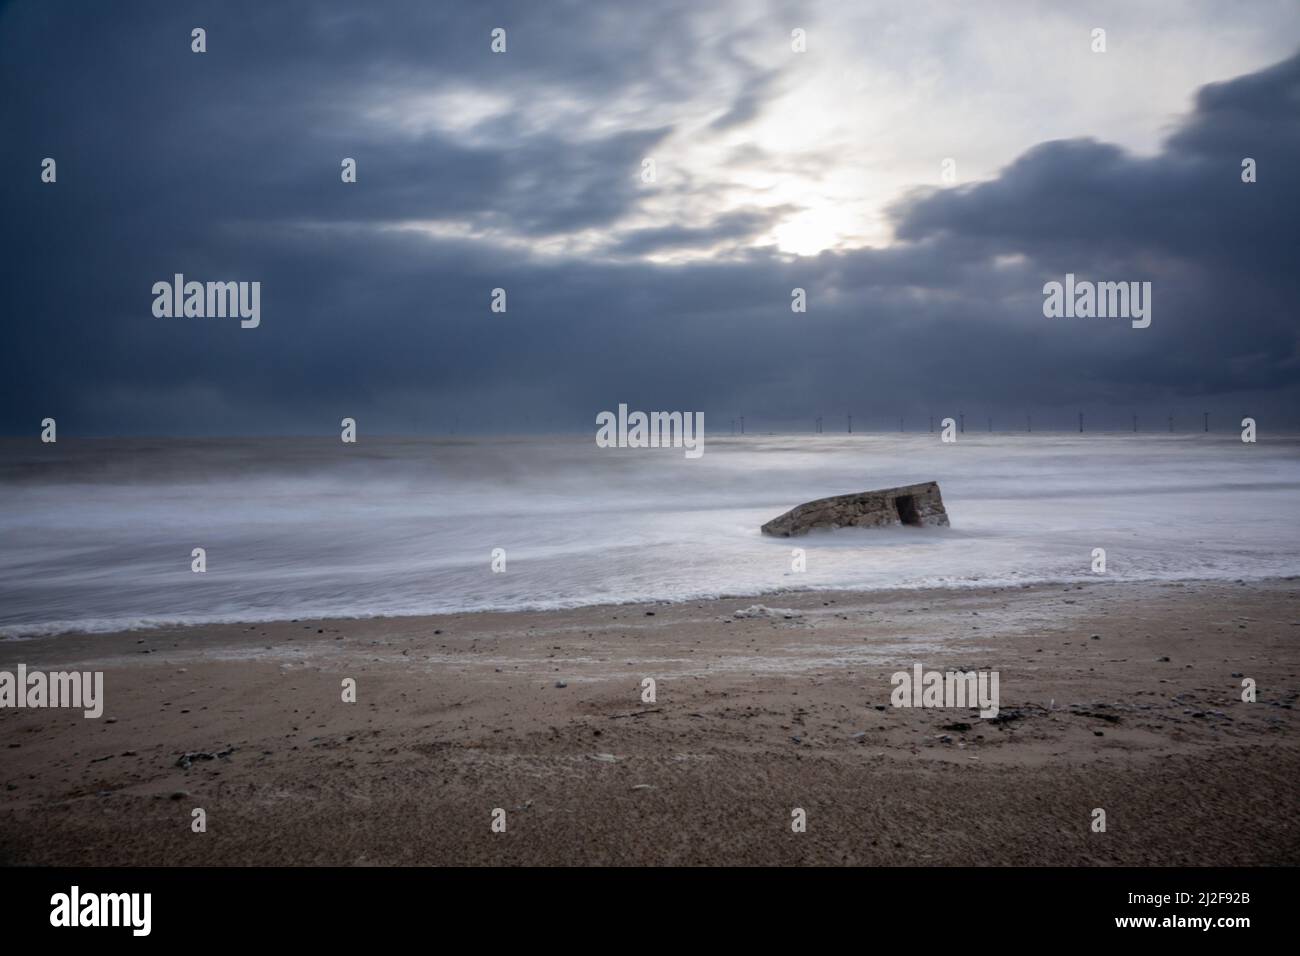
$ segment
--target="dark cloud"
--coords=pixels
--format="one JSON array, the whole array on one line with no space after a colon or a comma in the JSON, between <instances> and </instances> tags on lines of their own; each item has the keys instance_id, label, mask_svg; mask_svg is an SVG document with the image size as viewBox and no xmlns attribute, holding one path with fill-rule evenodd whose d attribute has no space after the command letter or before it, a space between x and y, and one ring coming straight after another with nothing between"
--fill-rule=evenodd
<instances>
[{"instance_id":1,"label":"dark cloud","mask_svg":"<svg viewBox=\"0 0 1300 956\"><path fill-rule=\"evenodd\" d=\"M1142 158L1091 140L1050 142L1028 151L990 182L915 198L896 207L898 237L914 243L930 243L981 262L997 256L1024 255L1044 280L1069 272L1099 278L1153 280L1157 315L1149 334L1130 337L1139 364L1115 354L1108 370L1104 355L1097 357L1107 381L1138 393L1156 384L1192 392L1295 390L1299 370L1295 305L1300 295L1295 209L1300 208L1300 181L1288 173L1300 156L1300 55L1263 71L1199 91L1194 111L1154 157ZM1258 182L1243 184L1241 163L1247 157L1258 163Z\"/></svg>"},{"instance_id":2,"label":"dark cloud","mask_svg":"<svg viewBox=\"0 0 1300 956\"><path fill-rule=\"evenodd\" d=\"M721 131L743 126L757 118L765 104L771 96L776 85L777 74L771 70L752 77L727 110L710 124L712 129Z\"/></svg>"},{"instance_id":3,"label":"dark cloud","mask_svg":"<svg viewBox=\"0 0 1300 956\"><path fill-rule=\"evenodd\" d=\"M536 121L560 95L587 106L592 120L652 80L660 103L686 102L711 53L684 42L678 17L688 4L600 11L583 4L240 5L108 7L32 2L0 11L0 243L6 347L0 355L0 432L31 435L52 414L65 434L326 432L350 414L375 431L584 429L620 401L647 408L702 409L713 423L741 414L775 428L851 411L864 423L923 422L930 413L1009 416L1196 409L1293 411L1298 384L1296 230L1300 57L1199 93L1194 111L1152 158L1084 139L1035 146L986 184L909 195L895 207L897 245L793 260L759 247L724 261L659 266L637 256L751 242L790 210L737 210L700 225L637 226L639 160L674 130L659 120L622 116L579 129ZM1153 326L1043 319L1042 283L1065 273L1155 282ZM153 318L151 285L177 272L198 279L260 280L263 290L261 328L221 320ZM467 89L509 101L511 107L453 134L445 122L402 127L376 120L374 108ZM735 79L714 126L742 130L774 89L768 74L723 56ZM608 240L596 255L577 255L566 243L583 232ZM510 54L486 54L489 29L508 27ZM189 27L207 24L210 53L189 53ZM339 184L340 157L358 158L361 183ZM487 308L492 288L507 288L510 311L496 316ZM59 184L39 183L40 159L58 158ZM1240 183L1241 157L1259 161L1259 183ZM810 312L791 313L790 289L807 289Z\"/></svg>"},{"instance_id":4,"label":"dark cloud","mask_svg":"<svg viewBox=\"0 0 1300 956\"><path fill-rule=\"evenodd\" d=\"M641 255L668 250L686 248L707 250L720 243L756 238L795 210L787 205L739 211L722 215L708 225L699 227L675 226L636 229L623 234L613 248L614 252L624 255Z\"/></svg>"}]
</instances>

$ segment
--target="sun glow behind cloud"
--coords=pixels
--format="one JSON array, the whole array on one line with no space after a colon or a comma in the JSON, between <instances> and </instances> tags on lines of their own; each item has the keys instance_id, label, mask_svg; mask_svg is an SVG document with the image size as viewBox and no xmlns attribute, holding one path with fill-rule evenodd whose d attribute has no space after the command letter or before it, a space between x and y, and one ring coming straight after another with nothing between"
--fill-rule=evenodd
<instances>
[{"instance_id":1,"label":"sun glow behind cloud","mask_svg":"<svg viewBox=\"0 0 1300 956\"><path fill-rule=\"evenodd\" d=\"M652 142L643 156L627 156L624 187L633 195L618 219L599 228L584 225L562 235L538 235L500 221L421 223L421 231L473 236L513 247L532 244L540 254L673 262L739 257L762 247L793 257L893 243L888 207L911 189L941 187L941 163L953 159L959 185L990 178L1022 151L1045 138L1090 135L1141 152L1158 147L1157 131L1189 106L1187 91L1286 53L1292 40L1238 28L1228 33L1178 27L1159 10L1104 4L1097 10L1039 9L1027 25L1021 13L923 1L904 10L891 5L823 4L785 15L738 5L695 12L682 31L683 50L656 59L595 102L576 88L574 71L542 72L522 84L507 72L449 86L372 88L352 107L376 130L407 138L442 136L461 145L499 150L545 138L580 160L597 144L636 134ZM1093 19L1104 14L1113 41L1101 56L1087 49ZM562 191L565 184L531 177L525 168L517 180L528 189ZM807 52L792 52L788 30L796 25L807 31ZM654 158L658 178L648 185L639 180L642 158ZM1157 50L1163 62L1159 82L1152 82L1147 57ZM654 231L665 233L653 243L642 239Z\"/></svg>"}]
</instances>

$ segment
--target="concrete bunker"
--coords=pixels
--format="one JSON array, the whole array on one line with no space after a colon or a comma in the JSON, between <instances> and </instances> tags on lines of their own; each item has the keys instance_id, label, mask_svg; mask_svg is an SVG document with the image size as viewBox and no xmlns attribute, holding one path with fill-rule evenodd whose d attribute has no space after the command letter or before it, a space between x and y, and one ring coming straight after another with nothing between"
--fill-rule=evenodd
<instances>
[{"instance_id":1,"label":"concrete bunker","mask_svg":"<svg viewBox=\"0 0 1300 956\"><path fill-rule=\"evenodd\" d=\"M817 528L909 526L920 527L948 526L949 522L937 482L931 481L917 484L824 498L802 504L762 525L763 534L786 537L804 534Z\"/></svg>"}]
</instances>

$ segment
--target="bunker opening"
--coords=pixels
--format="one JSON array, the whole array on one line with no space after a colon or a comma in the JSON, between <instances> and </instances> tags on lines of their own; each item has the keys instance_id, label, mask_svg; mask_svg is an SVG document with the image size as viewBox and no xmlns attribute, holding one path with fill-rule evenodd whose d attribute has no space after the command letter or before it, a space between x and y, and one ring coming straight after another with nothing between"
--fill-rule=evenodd
<instances>
[{"instance_id":1,"label":"bunker opening","mask_svg":"<svg viewBox=\"0 0 1300 956\"><path fill-rule=\"evenodd\" d=\"M894 504L901 524L919 526L921 522L913 495L901 495L894 498Z\"/></svg>"}]
</instances>

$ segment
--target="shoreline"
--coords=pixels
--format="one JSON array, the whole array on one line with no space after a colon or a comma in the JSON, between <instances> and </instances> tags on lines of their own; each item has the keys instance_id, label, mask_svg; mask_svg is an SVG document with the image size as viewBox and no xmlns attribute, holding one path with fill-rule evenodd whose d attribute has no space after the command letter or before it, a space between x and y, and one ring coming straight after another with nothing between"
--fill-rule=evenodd
<instances>
[{"instance_id":1,"label":"shoreline","mask_svg":"<svg viewBox=\"0 0 1300 956\"><path fill-rule=\"evenodd\" d=\"M882 592L808 591L695 601L591 605L573 609L186 626L0 641L0 667L88 668L105 672L104 718L59 710L1 709L0 864L140 865L317 864L816 864L925 865L1295 864L1300 861L1300 820L1293 806L1300 756L1294 705L1300 693L1300 596L1292 578L1265 581L1065 584ZM992 721L951 710L891 707L890 675L918 662L927 667L999 671L1002 713ZM793 609L796 616L736 616L753 603ZM1236 673L1258 681L1258 701L1242 703ZM790 831L792 808L807 810L807 833ZM1090 813L1106 808L1108 832L1092 833ZM190 832L195 807L206 811L207 833ZM507 832L491 832L491 812L506 810ZM356 703L340 699L345 678L356 680ZM656 680L656 702L640 700L646 677Z\"/></svg>"},{"instance_id":2,"label":"shoreline","mask_svg":"<svg viewBox=\"0 0 1300 956\"><path fill-rule=\"evenodd\" d=\"M877 588L798 586L744 593L565 604L554 606L528 606L513 608L477 608L443 611L390 614L344 615L327 614L314 616L253 618L232 617L227 619L192 621L165 621L99 628L71 627L59 630L17 634L6 633L6 627L0 624L0 645L66 637L117 636L161 631L179 631L234 627L255 627L312 621L340 625L370 621L431 620L485 614L519 615L528 614L559 614L568 612L614 608L674 607L683 605L731 601L758 603L765 599L799 595L829 595L899 597L906 595L988 593L1089 585L1143 587L1259 584L1267 585L1300 580L1300 575L1268 575L1213 578L1194 577L1181 579L1147 578L1101 581L1094 575L1084 577L1022 582L971 582L962 584L902 586ZM19 629L52 625L10 625Z\"/></svg>"}]
</instances>

